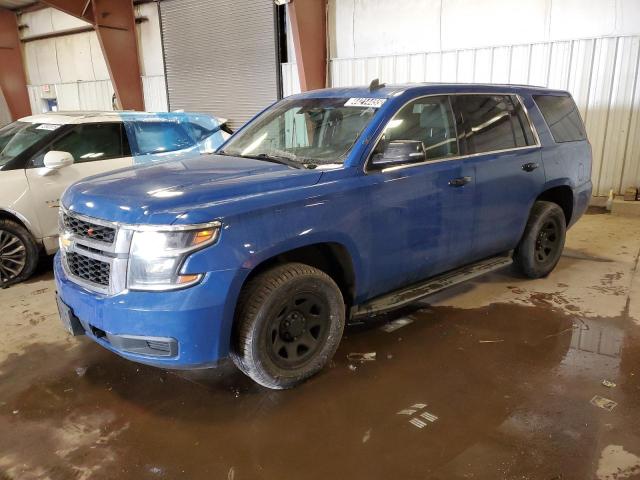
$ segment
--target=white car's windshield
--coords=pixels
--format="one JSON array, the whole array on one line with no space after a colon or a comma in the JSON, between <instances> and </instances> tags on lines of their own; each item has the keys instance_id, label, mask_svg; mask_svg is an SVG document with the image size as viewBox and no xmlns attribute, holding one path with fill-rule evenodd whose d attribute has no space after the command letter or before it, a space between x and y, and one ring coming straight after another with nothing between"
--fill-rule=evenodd
<instances>
[{"instance_id":1,"label":"white car's windshield","mask_svg":"<svg viewBox=\"0 0 640 480\"><path fill-rule=\"evenodd\" d=\"M0 167L2 167L22 153L46 137L53 135L54 130L60 126L37 123L15 122L0 129Z\"/></svg>"},{"instance_id":2,"label":"white car's windshield","mask_svg":"<svg viewBox=\"0 0 640 480\"><path fill-rule=\"evenodd\" d=\"M220 153L237 156L270 159L278 159L285 163L295 166L309 166L326 164L343 163L348 152L376 112L376 108L351 101L347 98L308 98L300 99L284 100L273 107L231 138Z\"/></svg>"}]
</instances>

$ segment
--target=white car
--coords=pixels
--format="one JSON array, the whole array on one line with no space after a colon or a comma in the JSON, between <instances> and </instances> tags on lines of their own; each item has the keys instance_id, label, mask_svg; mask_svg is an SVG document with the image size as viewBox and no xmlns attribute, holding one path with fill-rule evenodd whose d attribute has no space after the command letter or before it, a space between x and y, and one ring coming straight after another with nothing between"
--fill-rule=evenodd
<instances>
[{"instance_id":1,"label":"white car","mask_svg":"<svg viewBox=\"0 0 640 480\"><path fill-rule=\"evenodd\" d=\"M52 254L58 249L58 209L60 196L69 185L85 177L140 163L213 152L229 137L230 133L225 120L202 114L188 113L94 112L62 112L36 115L23 118L0 129L0 288L26 279L33 273L41 253Z\"/></svg>"}]
</instances>

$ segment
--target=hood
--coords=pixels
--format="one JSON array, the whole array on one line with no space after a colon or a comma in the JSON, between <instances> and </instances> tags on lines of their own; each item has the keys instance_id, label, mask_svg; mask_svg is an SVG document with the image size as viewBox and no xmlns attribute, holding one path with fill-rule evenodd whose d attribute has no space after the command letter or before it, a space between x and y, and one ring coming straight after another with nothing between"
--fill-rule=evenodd
<instances>
[{"instance_id":1,"label":"hood","mask_svg":"<svg viewBox=\"0 0 640 480\"><path fill-rule=\"evenodd\" d=\"M287 166L259 160L218 155L205 155L192 158L133 167L87 178L69 187L63 196L62 203L65 208L88 216L130 224L172 224L178 216L205 203L233 200L285 189L314 185L320 178L321 172L305 169L295 169Z\"/></svg>"}]
</instances>

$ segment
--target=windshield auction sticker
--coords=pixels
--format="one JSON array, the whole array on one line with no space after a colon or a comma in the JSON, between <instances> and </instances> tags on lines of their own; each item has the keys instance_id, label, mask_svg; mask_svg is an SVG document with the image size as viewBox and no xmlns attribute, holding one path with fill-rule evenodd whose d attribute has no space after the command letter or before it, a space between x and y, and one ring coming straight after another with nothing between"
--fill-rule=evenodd
<instances>
[{"instance_id":1,"label":"windshield auction sticker","mask_svg":"<svg viewBox=\"0 0 640 480\"><path fill-rule=\"evenodd\" d=\"M349 99L344 106L349 107L366 107L379 108L385 103L386 99L384 98L358 98L354 97Z\"/></svg>"},{"instance_id":2,"label":"windshield auction sticker","mask_svg":"<svg viewBox=\"0 0 640 480\"><path fill-rule=\"evenodd\" d=\"M37 130L45 130L52 131L57 130L60 126L61 125L53 124L42 124L36 127Z\"/></svg>"}]
</instances>

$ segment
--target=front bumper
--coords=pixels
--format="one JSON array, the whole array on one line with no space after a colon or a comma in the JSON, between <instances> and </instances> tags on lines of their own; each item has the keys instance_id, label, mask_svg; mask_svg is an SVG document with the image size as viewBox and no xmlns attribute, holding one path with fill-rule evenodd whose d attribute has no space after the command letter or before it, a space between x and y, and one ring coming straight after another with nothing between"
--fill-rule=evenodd
<instances>
[{"instance_id":1,"label":"front bumper","mask_svg":"<svg viewBox=\"0 0 640 480\"><path fill-rule=\"evenodd\" d=\"M60 252L55 256L54 269L57 290L60 298L82 325L87 336L104 347L130 360L163 368L183 369L202 368L213 365L228 355L232 317L229 308L225 309L235 272L228 270L207 273L201 284L182 290L163 292L150 292L124 291L116 295L110 296L90 291L69 280L62 267Z\"/></svg>"}]
</instances>

